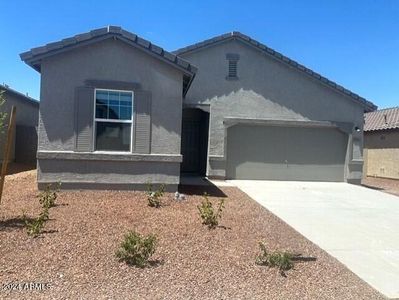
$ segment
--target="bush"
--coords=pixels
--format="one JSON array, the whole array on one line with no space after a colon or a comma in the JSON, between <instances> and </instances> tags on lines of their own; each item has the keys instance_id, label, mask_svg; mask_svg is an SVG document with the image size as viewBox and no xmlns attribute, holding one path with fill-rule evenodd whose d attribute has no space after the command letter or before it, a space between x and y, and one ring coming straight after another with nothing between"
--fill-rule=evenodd
<instances>
[{"instance_id":1,"label":"bush","mask_svg":"<svg viewBox=\"0 0 399 300\"><path fill-rule=\"evenodd\" d=\"M293 263L293 259L294 255L290 253L277 251L276 252L268 253L268 252L265 245L261 242L260 241L259 245L261 252L256 258L256 264L260 265L264 265L272 268L274 267L278 267L282 275L285 275L284 271L290 270L294 265Z\"/></svg>"},{"instance_id":2,"label":"bush","mask_svg":"<svg viewBox=\"0 0 399 300\"><path fill-rule=\"evenodd\" d=\"M24 214L24 220L26 227L28 235L35 237L39 235L42 231L44 227L45 223L49 218L49 215L48 208L44 208L42 212L41 212L39 216L31 221L28 221L28 220Z\"/></svg>"},{"instance_id":3,"label":"bush","mask_svg":"<svg viewBox=\"0 0 399 300\"><path fill-rule=\"evenodd\" d=\"M5 103L4 90L0 90L0 134L4 133L6 119L7 117L7 113L1 110L2 107Z\"/></svg>"},{"instance_id":4,"label":"bush","mask_svg":"<svg viewBox=\"0 0 399 300\"><path fill-rule=\"evenodd\" d=\"M138 233L134 231L129 231L124 237L124 239L116 253L116 257L120 260L124 261L129 264L142 268L148 265L149 258L154 254L156 249L157 239L155 235L151 234L146 236L142 236Z\"/></svg>"},{"instance_id":5,"label":"bush","mask_svg":"<svg viewBox=\"0 0 399 300\"><path fill-rule=\"evenodd\" d=\"M150 182L147 186L147 196L148 204L150 207L154 207L159 208L161 205L161 198L163 197L164 193L165 186L162 184L158 190L154 191L153 192L153 187L151 183Z\"/></svg>"},{"instance_id":6,"label":"bush","mask_svg":"<svg viewBox=\"0 0 399 300\"><path fill-rule=\"evenodd\" d=\"M224 199L220 199L219 202L218 207L216 211L214 210L213 205L209 199L209 195L206 193L204 193L203 198L204 198L200 205L197 206L199 211L200 216L202 220L202 224L207 225L210 229L214 228L219 224L219 220L221 217L222 210L224 209Z\"/></svg>"},{"instance_id":7,"label":"bush","mask_svg":"<svg viewBox=\"0 0 399 300\"><path fill-rule=\"evenodd\" d=\"M43 209L48 208L54 207L55 206L55 202L57 198L58 195L56 194L59 192L60 186L62 184L58 183L55 190L52 190L51 187L52 187L49 183L46 187L44 191L39 194L39 201L43 208Z\"/></svg>"},{"instance_id":8,"label":"bush","mask_svg":"<svg viewBox=\"0 0 399 300\"><path fill-rule=\"evenodd\" d=\"M57 193L60 187L60 183L58 183L56 191L51 189L51 185L47 185L44 191L39 194L39 201L42 206L42 211L36 219L29 221L26 217L24 213L24 220L28 235L35 237L39 235L42 231L45 225L45 223L49 218L49 209L55 206L55 202L57 198Z\"/></svg>"}]
</instances>

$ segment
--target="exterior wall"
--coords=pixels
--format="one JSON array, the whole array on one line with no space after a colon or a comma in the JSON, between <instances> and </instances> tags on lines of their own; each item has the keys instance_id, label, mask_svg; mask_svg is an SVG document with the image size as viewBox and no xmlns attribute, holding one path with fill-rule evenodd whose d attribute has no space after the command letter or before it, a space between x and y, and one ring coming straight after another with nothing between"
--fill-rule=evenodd
<instances>
[{"instance_id":1,"label":"exterior wall","mask_svg":"<svg viewBox=\"0 0 399 300\"><path fill-rule=\"evenodd\" d=\"M15 145L18 138L18 132L20 131L27 130L34 134L36 133L36 128L38 124L39 108L39 102L35 103L20 95L18 95L7 90L4 94L6 101L4 105L1 109L7 112L8 116L6 121L8 125L12 105L16 107L16 121L17 135L14 130L14 137L10 159L12 161L16 160L23 162L32 161L32 149L37 149L37 139L22 140L17 143L19 148L17 150ZM2 161L4 153L4 148L6 140L6 131L2 134L0 134L0 161ZM18 155L16 156L16 151Z\"/></svg>"},{"instance_id":2,"label":"exterior wall","mask_svg":"<svg viewBox=\"0 0 399 300\"><path fill-rule=\"evenodd\" d=\"M76 87L83 86L86 80L104 80L129 82L139 84L143 90L151 91L152 95L151 128L151 154L172 155L180 156L181 113L182 109L182 80L183 74L179 71L142 51L117 40L108 39L103 41L63 53L43 60L41 66L41 104L39 126L39 153L47 151L65 153L74 153L74 95ZM152 161L145 163L132 161L121 167L122 163L98 161L87 162L85 158L75 157L67 163L56 158L49 158L44 155L39 158L38 183L61 179L68 182L90 183L99 182L100 177L110 179L108 174L113 174L115 180L134 183L138 181L135 169L140 170L145 174L146 168L156 170L146 180L155 183L163 179L155 174L169 174L168 183L178 184L179 178L179 161L170 162ZM74 168L66 170L70 164Z\"/></svg>"},{"instance_id":3,"label":"exterior wall","mask_svg":"<svg viewBox=\"0 0 399 300\"><path fill-rule=\"evenodd\" d=\"M394 130L369 132L365 133L364 142L364 154L365 158L364 171L364 176L370 176L399 179L399 129Z\"/></svg>"},{"instance_id":4,"label":"exterior wall","mask_svg":"<svg viewBox=\"0 0 399 300\"><path fill-rule=\"evenodd\" d=\"M210 106L209 164L207 172L209 176L225 177L226 151L226 127L224 123L225 118L244 118L296 121L330 121L345 124L343 130L349 134L348 151L346 165L346 180L354 182L361 182L362 152L363 107L344 94L339 93L301 72L240 41L233 40L181 55L199 68L197 75L185 99L185 106ZM228 69L228 62L225 56L229 53L239 54L240 58L238 62L238 80L226 80ZM360 128L360 133L352 131L355 126Z\"/></svg>"}]
</instances>

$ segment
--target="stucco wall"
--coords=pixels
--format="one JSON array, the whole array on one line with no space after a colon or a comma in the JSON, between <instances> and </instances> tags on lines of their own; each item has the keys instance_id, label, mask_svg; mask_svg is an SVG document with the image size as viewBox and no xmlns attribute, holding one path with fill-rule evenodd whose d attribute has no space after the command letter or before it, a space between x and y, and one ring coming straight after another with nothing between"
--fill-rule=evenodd
<instances>
[{"instance_id":1,"label":"stucco wall","mask_svg":"<svg viewBox=\"0 0 399 300\"><path fill-rule=\"evenodd\" d=\"M1 111L7 111L8 117L5 124L8 124L11 110L12 106L16 106L16 126L22 126L27 127L32 129L30 130L36 130L33 128L37 127L38 122L39 110L39 104L30 102L30 101L25 99L21 96L8 91L4 93L4 95L6 100L5 104L1 107ZM6 140L6 131L2 134L0 134L0 161L2 161L5 142ZM37 139L33 139L24 141L30 145L19 143L20 148L26 146L27 149L37 148ZM10 158L11 161L14 161L15 157L15 144L16 136L14 130L14 136ZM18 149L19 156L24 156L24 149ZM31 155L31 151L29 151L28 155Z\"/></svg>"},{"instance_id":2,"label":"stucco wall","mask_svg":"<svg viewBox=\"0 0 399 300\"><path fill-rule=\"evenodd\" d=\"M388 178L399 179L399 130L392 130L388 131L384 131L366 132L364 140L364 158L365 156L364 173L365 176L372 176Z\"/></svg>"},{"instance_id":3,"label":"stucco wall","mask_svg":"<svg viewBox=\"0 0 399 300\"><path fill-rule=\"evenodd\" d=\"M109 39L54 56L43 60L41 67L41 105L39 125L39 151L74 151L74 98L75 88L84 85L85 80L107 80L139 83L143 90L151 91L152 95L151 130L151 154L180 154L180 142L182 99L182 73L169 65L153 57L142 51L117 40ZM64 172L63 168L64 164L56 162L61 168L58 176L70 181L81 180L78 173L74 176L73 172ZM52 173L49 162L39 162L39 178L46 178L44 172ZM85 168L92 168L87 173L104 172L95 163L85 164ZM118 180L118 171L107 169ZM134 170L136 163L132 162L128 166ZM113 164L114 168L119 168L118 164ZM128 178L121 173L120 178ZM130 180L137 180L131 176Z\"/></svg>"},{"instance_id":4,"label":"stucco wall","mask_svg":"<svg viewBox=\"0 0 399 300\"><path fill-rule=\"evenodd\" d=\"M270 119L276 120L329 121L350 123L355 127L363 128L363 107L355 103L347 96L338 92L295 69L280 62L270 56L239 41L229 41L181 56L200 68L185 100L185 105L210 105L210 124L209 151L210 161L208 167L208 175L225 177L225 149L226 131L222 120L227 117ZM353 137L350 132L348 142L347 179L361 179L361 166L359 171L359 162L362 158L362 133L355 133ZM238 80L226 80L228 69L227 53L233 53L241 55L238 64Z\"/></svg>"}]
</instances>

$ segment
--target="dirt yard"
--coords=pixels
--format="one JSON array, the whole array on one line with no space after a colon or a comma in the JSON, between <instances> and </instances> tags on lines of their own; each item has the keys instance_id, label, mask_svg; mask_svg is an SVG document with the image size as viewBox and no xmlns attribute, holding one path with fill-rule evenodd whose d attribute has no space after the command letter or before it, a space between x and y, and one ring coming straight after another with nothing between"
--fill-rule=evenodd
<instances>
[{"instance_id":1,"label":"dirt yard","mask_svg":"<svg viewBox=\"0 0 399 300\"><path fill-rule=\"evenodd\" d=\"M385 192L399 196L399 180L382 178L370 177L366 178L362 180L362 185L367 187Z\"/></svg>"},{"instance_id":2,"label":"dirt yard","mask_svg":"<svg viewBox=\"0 0 399 300\"><path fill-rule=\"evenodd\" d=\"M237 189L229 188L208 190L214 195L226 197L226 206L221 223L222 227L211 230L201 224L196 206L200 203L204 187L184 188L189 197L182 203L175 202L169 193L164 199L164 206L159 209L148 207L145 195L141 192L95 191L69 191L60 193L57 206L50 209L50 218L45 227L45 233L36 238L29 237L24 229L22 219L23 212L32 217L39 213L39 208L34 170L8 176L6 180L5 193L0 212L0 298L59 299L367 299L382 299L384 298L341 264ZM124 234L132 228L142 233L155 233L160 241L154 260L158 262L146 269L135 268L118 261L114 254ZM258 252L258 241L264 241L271 250L287 250L315 258L317 261L300 262L283 277L274 269L255 265L254 260ZM42 291L10 291L4 288L8 283L31 283L49 283L49 287Z\"/></svg>"}]
</instances>

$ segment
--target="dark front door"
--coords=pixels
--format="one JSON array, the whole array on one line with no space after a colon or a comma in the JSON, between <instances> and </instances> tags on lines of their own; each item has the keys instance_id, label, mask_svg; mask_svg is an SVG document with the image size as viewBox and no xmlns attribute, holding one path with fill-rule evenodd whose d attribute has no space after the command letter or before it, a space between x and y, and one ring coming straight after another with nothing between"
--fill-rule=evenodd
<instances>
[{"instance_id":1,"label":"dark front door","mask_svg":"<svg viewBox=\"0 0 399 300\"><path fill-rule=\"evenodd\" d=\"M183 157L183 161L181 165L181 173L190 173L194 174L205 175L206 169L207 146L208 142L208 134L209 114L198 109L184 109L183 112L181 150Z\"/></svg>"},{"instance_id":2,"label":"dark front door","mask_svg":"<svg viewBox=\"0 0 399 300\"><path fill-rule=\"evenodd\" d=\"M200 137L200 124L198 121L184 120L182 127L182 149L183 161L181 169L182 172L191 173L199 173L199 159Z\"/></svg>"}]
</instances>

